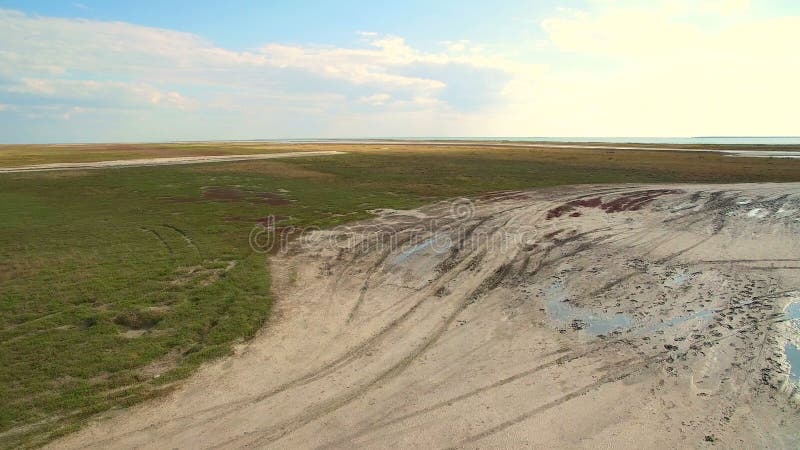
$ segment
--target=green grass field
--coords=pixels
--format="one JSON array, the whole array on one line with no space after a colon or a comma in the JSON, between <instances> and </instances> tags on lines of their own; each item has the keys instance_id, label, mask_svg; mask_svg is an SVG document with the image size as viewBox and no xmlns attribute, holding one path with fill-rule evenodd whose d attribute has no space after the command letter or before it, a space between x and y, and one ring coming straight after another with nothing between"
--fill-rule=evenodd
<instances>
[{"instance_id":1,"label":"green grass field","mask_svg":"<svg viewBox=\"0 0 800 450\"><path fill-rule=\"evenodd\" d=\"M800 160L730 158L704 153L484 148L472 146L440 148L429 147L316 145L313 149L351 150L349 155L182 166L0 175L0 447L35 446L75 429L96 413L112 408L130 405L172 389L199 364L230 352L232 344L250 338L264 323L270 311L270 283L265 256L250 249L249 233L260 219L270 215L286 217L280 225L327 227L369 217L368 209L415 207L438 199L494 191L584 183L790 181L800 181ZM0 150L0 166L42 162L120 159L119 154L81 154L81 147L71 147L56 157L45 151ZM232 154L271 150L216 144L218 148L202 147L206 154ZM174 156L175 149L163 153L146 146L125 148L125 157ZM279 151L310 149L308 145Z\"/></svg>"}]
</instances>

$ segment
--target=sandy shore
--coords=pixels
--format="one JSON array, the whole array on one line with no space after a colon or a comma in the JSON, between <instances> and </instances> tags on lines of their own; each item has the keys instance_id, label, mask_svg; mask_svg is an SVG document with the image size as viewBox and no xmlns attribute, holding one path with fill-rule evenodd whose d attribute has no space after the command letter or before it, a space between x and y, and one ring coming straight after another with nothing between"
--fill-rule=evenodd
<instances>
[{"instance_id":1,"label":"sandy shore","mask_svg":"<svg viewBox=\"0 0 800 450\"><path fill-rule=\"evenodd\" d=\"M344 154L346 152L334 151L305 151L303 152L292 152L257 154L231 155L175 157L117 160L80 163L53 163L14 167L0 168L0 174L7 173L35 172L61 170L80 170L150 166L195 164L219 162L227 162L257 160L317 156L327 156Z\"/></svg>"},{"instance_id":2,"label":"sandy shore","mask_svg":"<svg viewBox=\"0 0 800 450\"><path fill-rule=\"evenodd\" d=\"M675 448L714 446L745 448L797 448L799 422L783 346L798 331L787 325L780 311L800 293L800 184L755 185L583 186L536 191L489 194L473 202L440 203L414 211L381 211L378 218L343 229L314 233L296 242L292 252L271 258L276 297L274 314L262 333L232 356L206 367L166 398L102 417L78 433L53 444L53 448L514 448L526 447Z\"/></svg>"}]
</instances>

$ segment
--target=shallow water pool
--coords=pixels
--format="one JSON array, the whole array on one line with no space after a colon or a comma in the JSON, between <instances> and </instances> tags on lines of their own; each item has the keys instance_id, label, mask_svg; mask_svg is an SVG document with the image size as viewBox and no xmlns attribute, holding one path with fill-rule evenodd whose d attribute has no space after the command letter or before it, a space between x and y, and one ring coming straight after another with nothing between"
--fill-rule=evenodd
<instances>
[{"instance_id":1,"label":"shallow water pool","mask_svg":"<svg viewBox=\"0 0 800 450\"><path fill-rule=\"evenodd\" d=\"M566 327L578 324L585 333L595 336L607 334L617 330L626 330L631 328L633 321L628 314L605 314L572 305L567 302L567 293L562 283L553 283L547 294L546 311L551 320L561 323Z\"/></svg>"}]
</instances>

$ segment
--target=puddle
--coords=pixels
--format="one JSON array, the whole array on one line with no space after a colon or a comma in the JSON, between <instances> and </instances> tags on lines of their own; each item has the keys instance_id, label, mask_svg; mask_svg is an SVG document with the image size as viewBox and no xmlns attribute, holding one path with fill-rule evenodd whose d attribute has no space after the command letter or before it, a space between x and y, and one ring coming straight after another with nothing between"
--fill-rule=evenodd
<instances>
[{"instance_id":1,"label":"puddle","mask_svg":"<svg viewBox=\"0 0 800 450\"><path fill-rule=\"evenodd\" d=\"M800 319L800 301L796 301L791 303L785 308L784 313L790 320Z\"/></svg>"},{"instance_id":2,"label":"puddle","mask_svg":"<svg viewBox=\"0 0 800 450\"><path fill-rule=\"evenodd\" d=\"M665 280L664 285L672 288L676 288L684 286L692 280L696 275L696 273L689 273L684 269L674 273L672 276Z\"/></svg>"},{"instance_id":3,"label":"puddle","mask_svg":"<svg viewBox=\"0 0 800 450\"><path fill-rule=\"evenodd\" d=\"M442 248L443 246L441 241L436 242L438 237L434 236L406 250L394 258L393 263L396 264L401 264L405 263L407 259L431 247L437 255L446 252L450 247Z\"/></svg>"},{"instance_id":4,"label":"puddle","mask_svg":"<svg viewBox=\"0 0 800 450\"><path fill-rule=\"evenodd\" d=\"M800 350L795 345L790 343L786 343L784 347L786 357L790 365L790 378L792 382L797 383L800 379Z\"/></svg>"},{"instance_id":5,"label":"puddle","mask_svg":"<svg viewBox=\"0 0 800 450\"><path fill-rule=\"evenodd\" d=\"M408 258L418 252L430 247L433 242L433 238L430 238L425 241L403 252L396 257L395 256L394 263L397 264L401 264L405 262Z\"/></svg>"},{"instance_id":6,"label":"puddle","mask_svg":"<svg viewBox=\"0 0 800 450\"><path fill-rule=\"evenodd\" d=\"M790 378L792 382L797 383L800 381L800 349L795 345L791 343L786 343L784 347L785 356L790 366ZM800 331L798 324L800 317L800 300L791 303L785 308L784 313L795 328L796 331Z\"/></svg>"},{"instance_id":7,"label":"puddle","mask_svg":"<svg viewBox=\"0 0 800 450\"><path fill-rule=\"evenodd\" d=\"M633 321L627 314L607 314L597 313L591 310L574 306L565 301L567 297L566 292L562 283L554 283L547 293L546 311L552 320L563 324L565 328L573 328L580 329L588 334L595 336L608 334L616 330L626 330L632 327Z\"/></svg>"}]
</instances>

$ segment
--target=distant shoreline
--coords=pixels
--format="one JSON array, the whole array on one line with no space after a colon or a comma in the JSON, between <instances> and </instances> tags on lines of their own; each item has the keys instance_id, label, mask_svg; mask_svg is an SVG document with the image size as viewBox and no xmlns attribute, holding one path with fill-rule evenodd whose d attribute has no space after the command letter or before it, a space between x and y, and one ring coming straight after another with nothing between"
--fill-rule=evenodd
<instances>
[{"instance_id":1,"label":"distant shoreline","mask_svg":"<svg viewBox=\"0 0 800 450\"><path fill-rule=\"evenodd\" d=\"M204 143L281 143L285 144L300 143L365 143L388 142L419 143L523 143L537 144L542 143L616 145L624 144L637 145L665 145L712 146L716 145L735 146L796 146L800 149L800 136L708 136L686 137L507 137L503 136L491 137L377 137L335 138L294 138L272 139L235 139L201 140L145 141L90 142L38 143L16 143L0 144L0 147L11 145L26 146L60 146L128 144L133 145L175 143L193 144Z\"/></svg>"}]
</instances>

